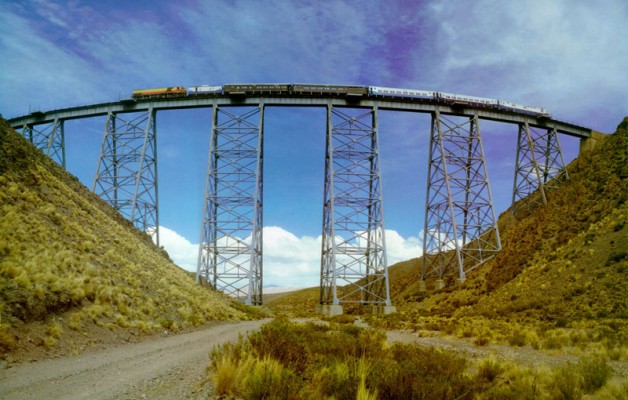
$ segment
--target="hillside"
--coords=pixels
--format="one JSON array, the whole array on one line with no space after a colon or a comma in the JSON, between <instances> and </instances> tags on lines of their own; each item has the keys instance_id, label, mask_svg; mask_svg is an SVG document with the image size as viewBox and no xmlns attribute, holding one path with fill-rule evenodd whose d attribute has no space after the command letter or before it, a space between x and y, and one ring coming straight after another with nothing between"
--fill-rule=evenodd
<instances>
[{"instance_id":1,"label":"hillside","mask_svg":"<svg viewBox=\"0 0 628 400\"><path fill-rule=\"evenodd\" d=\"M412 309L427 314L458 317L476 315L490 318L504 317L544 321L570 321L611 318L624 319L628 316L628 281L625 274L628 261L628 117L609 138L595 151L584 153L569 166L570 179L560 189L548 193L548 206L540 206L526 214L513 216L507 211L499 219L503 251L474 274L469 275L469 280L460 288L446 290L423 299L424 295L418 293L415 282L394 291L397 303L413 304ZM423 300L418 307L415 300Z\"/></svg>"},{"instance_id":2,"label":"hillside","mask_svg":"<svg viewBox=\"0 0 628 400\"><path fill-rule=\"evenodd\" d=\"M238 304L226 297L198 286L190 276L171 262L165 252L153 244L149 236L139 231L73 177L26 142L0 117L0 358L19 359L25 354L30 358L41 358L53 353L76 353L94 344L133 340L147 334L184 330L218 320L224 321L254 318L252 309Z\"/></svg>"},{"instance_id":3,"label":"hillside","mask_svg":"<svg viewBox=\"0 0 628 400\"><path fill-rule=\"evenodd\" d=\"M392 298L400 312L385 323L394 324L424 324L423 318L433 317L464 324L463 319L468 317L490 320L512 320L530 324L545 323L564 326L587 320L605 323L613 333L626 336L625 322L628 315L628 280L626 274L628 262L628 136L628 117L620 125L615 135L610 135L598 149L583 154L568 167L570 180L548 194L548 204L514 216L508 210L501 215L499 223L504 251L468 276L467 282L460 287L455 287L453 276L446 288L438 292L419 293L418 286L421 258L396 264L389 269ZM279 310L303 315L306 311L295 304L310 304L317 300L313 291L300 291L269 304ZM428 281L428 287L433 287L433 283Z\"/></svg>"}]
</instances>

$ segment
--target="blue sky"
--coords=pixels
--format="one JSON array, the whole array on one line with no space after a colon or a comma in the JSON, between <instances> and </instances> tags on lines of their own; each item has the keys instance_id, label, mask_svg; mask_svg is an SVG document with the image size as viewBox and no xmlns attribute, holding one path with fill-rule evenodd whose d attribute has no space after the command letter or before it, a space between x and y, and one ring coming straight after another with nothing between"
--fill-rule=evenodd
<instances>
[{"instance_id":1,"label":"blue sky","mask_svg":"<svg viewBox=\"0 0 628 400\"><path fill-rule=\"evenodd\" d=\"M32 109L51 109L127 98L135 88L252 82L313 82L404 87L483 96L547 108L555 117L610 133L628 112L628 24L628 2L623 0L455 1L290 1L286 0L254 1L15 1L0 2L0 113L6 118L28 113ZM268 108L265 119L265 197L264 201L265 283L283 286L318 285L324 166L324 109ZM195 269L200 229L211 111L197 110L158 113L161 240L176 261L186 268ZM394 262L420 255L425 199L429 121L428 115L382 112L380 119L381 165L389 261ZM497 213L504 211L511 202L517 126L480 122ZM91 189L104 128L104 118L66 123L68 169ZM561 136L565 156L569 161L577 155L578 140Z\"/></svg>"}]
</instances>

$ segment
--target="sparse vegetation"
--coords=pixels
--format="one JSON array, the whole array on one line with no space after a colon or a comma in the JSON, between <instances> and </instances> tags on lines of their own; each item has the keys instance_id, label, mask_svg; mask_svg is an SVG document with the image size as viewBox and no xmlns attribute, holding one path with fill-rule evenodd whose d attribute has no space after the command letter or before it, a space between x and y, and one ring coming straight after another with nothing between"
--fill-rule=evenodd
<instances>
[{"instance_id":1,"label":"sparse vegetation","mask_svg":"<svg viewBox=\"0 0 628 400\"><path fill-rule=\"evenodd\" d=\"M248 338L216 348L211 355L212 364L210 368L216 393L220 395L242 396L247 399L275 398L290 399L311 399L332 398L339 399L412 398L471 399L474 389L472 379L464 373L467 364L465 359L452 353L434 349L424 349L414 345L395 344L388 348L384 332L348 325L330 325L318 323L299 324L283 319L277 319L262 327L261 331L250 334Z\"/></svg>"},{"instance_id":2,"label":"sparse vegetation","mask_svg":"<svg viewBox=\"0 0 628 400\"><path fill-rule=\"evenodd\" d=\"M173 265L147 234L139 231L95 195L14 132L4 120L0 120L0 322L0 347L3 353L34 344L52 349L76 333L91 331L94 325L104 332L123 330L138 335L165 329L178 330L201 325L214 320L234 320L251 318L252 311L224 296L196 285L186 272ZM27 328L41 323L43 329Z\"/></svg>"},{"instance_id":3,"label":"sparse vegetation","mask_svg":"<svg viewBox=\"0 0 628 400\"><path fill-rule=\"evenodd\" d=\"M522 367L492 357L472 362L450 351L397 343L387 346L382 331L347 325L317 323L297 323L284 319L276 319L244 339L215 348L210 355L211 361L207 382L213 382L214 392L220 396L235 396L247 399L278 398L285 399L408 399L412 398L439 399L548 399L579 399L586 394L594 394L600 398L621 399L626 393L626 383L609 383L612 371L605 358L597 354L584 354L578 363L567 362L555 367Z\"/></svg>"},{"instance_id":4,"label":"sparse vegetation","mask_svg":"<svg viewBox=\"0 0 628 400\"><path fill-rule=\"evenodd\" d=\"M450 278L444 290L419 292L418 281L421 259L410 260L393 266L389 272L393 302L399 311L395 315L361 317L372 326L382 329L396 329L416 332L418 336L451 336L477 346L504 344L523 349L527 347L548 354L570 354L581 358L581 362L550 371L515 369L510 367L495 378L491 387L483 389L478 398L579 398L593 393L601 398L628 398L625 388L625 376L618 378L620 382L606 381L613 372L608 366L609 361L625 364L628 339L628 281L625 275L628 264L628 123L627 117L614 135L609 136L599 148L583 155L569 166L570 180L548 194L548 205L512 216L508 210L501 216L499 222L504 250L497 256L470 274L463 285L455 286ZM285 296L271 306L290 316L311 315L319 292L309 289ZM588 380L607 383L588 384ZM589 374L601 379L588 378Z\"/></svg>"},{"instance_id":5,"label":"sparse vegetation","mask_svg":"<svg viewBox=\"0 0 628 400\"><path fill-rule=\"evenodd\" d=\"M628 279L628 122L628 117L616 134L608 138L599 150L584 155L569 167L570 181L548 194L549 204L523 215L502 214L499 222L505 251L470 274L462 286L449 285L438 292L419 293L417 279L421 259L409 260L390 269L391 290L398 313L386 316L360 316L374 328L357 327L355 314L365 311L347 306L346 314L300 325L280 317L238 342L222 346L212 351L208 379L217 395L242 398L329 399L422 398L459 399L628 399L627 376L615 374L611 365L624 365L628 359ZM0 119L0 351L4 353L30 345L53 350L70 337L84 335L95 329L141 335L165 330L175 331L205 324L210 320L245 319L261 314L199 286L185 272L172 265L163 250L40 153L34 151ZM410 344L388 344L380 328L412 331L418 336L446 336L491 350L496 343L541 354L568 354L573 361L550 367L526 367L494 358L474 361L452 352ZM276 315L291 317L311 316L319 299L318 287L285 295L270 304ZM22 335L29 327L28 345Z\"/></svg>"}]
</instances>

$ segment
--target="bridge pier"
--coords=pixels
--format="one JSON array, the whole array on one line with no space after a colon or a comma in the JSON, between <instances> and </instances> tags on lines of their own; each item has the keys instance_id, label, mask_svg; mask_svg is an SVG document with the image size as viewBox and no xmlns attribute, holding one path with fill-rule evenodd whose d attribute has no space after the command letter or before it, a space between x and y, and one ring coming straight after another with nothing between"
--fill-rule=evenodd
<instances>
[{"instance_id":1,"label":"bridge pier","mask_svg":"<svg viewBox=\"0 0 628 400\"><path fill-rule=\"evenodd\" d=\"M64 120L57 117L51 122L36 124L24 124L22 127L22 135L37 148L55 161L65 169L66 167L65 145Z\"/></svg>"},{"instance_id":2,"label":"bridge pier","mask_svg":"<svg viewBox=\"0 0 628 400\"><path fill-rule=\"evenodd\" d=\"M146 112L118 114L110 112L108 116L103 140L93 187L93 191L142 231L154 234L157 245L159 244L158 195L157 168L156 113L153 108L149 108Z\"/></svg>"},{"instance_id":3,"label":"bridge pier","mask_svg":"<svg viewBox=\"0 0 628 400\"><path fill-rule=\"evenodd\" d=\"M591 131L591 135L589 138L581 139L580 142L580 146L579 150L580 154L590 151L596 148L608 135L595 131Z\"/></svg>"},{"instance_id":4,"label":"bridge pier","mask_svg":"<svg viewBox=\"0 0 628 400\"><path fill-rule=\"evenodd\" d=\"M444 277L449 274L458 275L458 282L464 282L467 273L476 268L500 251L501 245L484 156L477 115L465 118L457 117L455 122L451 117L444 117L437 109L432 115L429 161L428 165L427 196L425 216L423 258L420 290L426 290L425 278L432 276L436 278L435 290L444 288Z\"/></svg>"},{"instance_id":5,"label":"bridge pier","mask_svg":"<svg viewBox=\"0 0 628 400\"><path fill-rule=\"evenodd\" d=\"M344 303L368 304L391 307L386 254L381 183L379 166L378 123L377 107L366 109L338 108L330 104L327 108L327 128L321 269L320 303L324 309L337 310Z\"/></svg>"},{"instance_id":6,"label":"bridge pier","mask_svg":"<svg viewBox=\"0 0 628 400\"><path fill-rule=\"evenodd\" d=\"M205 197L197 279L253 304L261 304L262 280L262 156L264 106L304 106L327 107L327 142L321 261L321 304L339 306L351 302L389 306L390 302L385 245L379 166L377 108L432 114L425 227L424 256L419 290L427 289L426 277L442 281L445 274L455 274L460 284L469 272L494 255L501 247L486 170L477 118L519 124L516 171L513 193L513 206L524 206L531 198L546 202L545 192L567 177L557 136L560 132L582 139L580 151L585 151L599 140L600 135L586 128L552 119L536 120L525 111L508 112L469 105L461 108L451 104L407 97L364 95L358 103L354 96L330 95L312 95L251 92L243 96L223 94L123 101L32 113L10 120L11 125L44 152L65 167L64 120L108 115L106 127L93 190L143 231L155 230L159 244L155 109L213 108L212 144ZM252 113L229 114L224 109L238 107L255 108ZM457 115L463 123L455 123L442 115ZM346 289L339 289L338 282L345 284ZM543 126L534 129L528 123ZM530 196L539 188L539 194Z\"/></svg>"},{"instance_id":7,"label":"bridge pier","mask_svg":"<svg viewBox=\"0 0 628 400\"><path fill-rule=\"evenodd\" d=\"M206 190L204 200L203 218L196 280L209 282L215 289L242 300L248 305L262 305L262 234L263 230L262 213L263 179L263 126L264 106L262 102L258 107L248 107L243 111L239 108L220 108L214 105L213 112Z\"/></svg>"},{"instance_id":8,"label":"bridge pier","mask_svg":"<svg viewBox=\"0 0 628 400\"><path fill-rule=\"evenodd\" d=\"M519 125L516 161L511 212L514 214L522 209L530 207L534 204L547 204L546 192L555 188L562 182L568 179L568 175L560 146L556 129L532 128L527 122Z\"/></svg>"}]
</instances>

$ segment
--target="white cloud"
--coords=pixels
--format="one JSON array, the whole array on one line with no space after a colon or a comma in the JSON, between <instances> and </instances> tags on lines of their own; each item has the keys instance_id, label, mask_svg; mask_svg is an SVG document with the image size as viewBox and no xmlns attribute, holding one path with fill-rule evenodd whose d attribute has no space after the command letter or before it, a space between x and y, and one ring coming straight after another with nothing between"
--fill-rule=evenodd
<instances>
[{"instance_id":1,"label":"white cloud","mask_svg":"<svg viewBox=\"0 0 628 400\"><path fill-rule=\"evenodd\" d=\"M578 115L584 120L593 110L617 112L628 107L625 91L628 87L628 41L619 39L628 35L628 4L622 0L610 0L601 5L591 2L574 2L569 0L516 2L502 2L498 4L491 0L481 0L462 4L455 2L442 2L436 7L430 7L431 17L441 22L433 38L439 45L439 56L435 62L441 65L435 78L441 90L465 92L546 107L556 116L571 119Z\"/></svg>"},{"instance_id":2,"label":"white cloud","mask_svg":"<svg viewBox=\"0 0 628 400\"><path fill-rule=\"evenodd\" d=\"M390 230L386 229L386 246L388 262L389 266L399 262L419 257L422 255L422 241L420 238L416 237L403 238L399 233L394 230Z\"/></svg>"},{"instance_id":3,"label":"white cloud","mask_svg":"<svg viewBox=\"0 0 628 400\"><path fill-rule=\"evenodd\" d=\"M320 285L320 265L321 237L304 236L300 238L280 227L271 226L264 228L263 234L264 246L264 258L263 262L264 274L263 280L265 285L274 285L284 287L308 287ZM196 271L198 256L198 244L194 244L173 230L162 226L160 230L160 243L168 252L173 261L184 269L191 271ZM421 256L421 240L416 237L404 238L394 230L386 230L386 240L388 261L389 265Z\"/></svg>"},{"instance_id":4,"label":"white cloud","mask_svg":"<svg viewBox=\"0 0 628 400\"><path fill-rule=\"evenodd\" d=\"M160 245L164 247L169 254L174 263L187 270L195 272L197 268L199 245L191 243L190 241L173 230L163 226L161 226L159 231L160 237Z\"/></svg>"}]
</instances>

